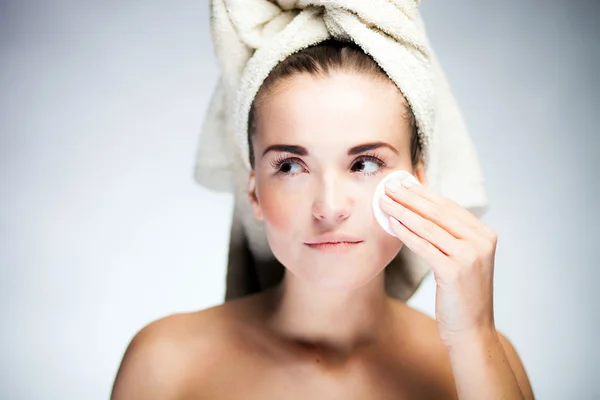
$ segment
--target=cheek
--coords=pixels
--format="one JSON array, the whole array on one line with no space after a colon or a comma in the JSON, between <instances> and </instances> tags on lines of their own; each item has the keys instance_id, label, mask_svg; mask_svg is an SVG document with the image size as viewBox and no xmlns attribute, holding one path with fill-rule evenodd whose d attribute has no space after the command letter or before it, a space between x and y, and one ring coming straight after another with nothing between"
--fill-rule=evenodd
<instances>
[{"instance_id":1,"label":"cheek","mask_svg":"<svg viewBox=\"0 0 600 400\"><path fill-rule=\"evenodd\" d=\"M262 212L264 217L265 223L275 230L283 231L289 230L295 226L295 219L298 219L302 213L302 198L298 195L294 195L284 187L274 185L270 185L258 193Z\"/></svg>"}]
</instances>

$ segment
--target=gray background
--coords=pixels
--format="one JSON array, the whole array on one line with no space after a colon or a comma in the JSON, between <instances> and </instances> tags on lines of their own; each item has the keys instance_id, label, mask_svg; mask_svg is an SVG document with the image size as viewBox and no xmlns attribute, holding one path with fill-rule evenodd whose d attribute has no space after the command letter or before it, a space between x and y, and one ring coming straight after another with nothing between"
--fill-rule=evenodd
<instances>
[{"instance_id":1,"label":"gray background","mask_svg":"<svg viewBox=\"0 0 600 400\"><path fill-rule=\"evenodd\" d=\"M0 1L0 316L2 323L0 346L0 399L107 399L123 352L131 337L148 322L175 312L193 311L220 303L224 293L225 264L232 198L195 186L192 176L197 141L207 104L218 74L209 36L207 3L203 1L5 1ZM479 151L492 205L484 221L499 232L495 286L496 326L510 338L523 359L538 399L600 399L598 330L599 316L597 250L598 204L598 158L600 31L598 2L569 0L503 1L426 0L421 7L434 46L445 68ZM433 316L434 286L431 274L410 304Z\"/></svg>"}]
</instances>

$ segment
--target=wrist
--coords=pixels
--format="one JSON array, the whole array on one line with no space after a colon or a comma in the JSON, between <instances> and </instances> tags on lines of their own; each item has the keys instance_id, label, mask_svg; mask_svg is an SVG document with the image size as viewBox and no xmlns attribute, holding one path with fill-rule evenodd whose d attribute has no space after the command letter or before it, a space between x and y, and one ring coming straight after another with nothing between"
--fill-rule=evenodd
<instances>
[{"instance_id":1,"label":"wrist","mask_svg":"<svg viewBox=\"0 0 600 400\"><path fill-rule=\"evenodd\" d=\"M514 373L508 361L501 342L499 333L494 329L484 329L455 335L452 342L448 343L448 350L451 366L457 389L458 399L520 399L524 398Z\"/></svg>"}]
</instances>

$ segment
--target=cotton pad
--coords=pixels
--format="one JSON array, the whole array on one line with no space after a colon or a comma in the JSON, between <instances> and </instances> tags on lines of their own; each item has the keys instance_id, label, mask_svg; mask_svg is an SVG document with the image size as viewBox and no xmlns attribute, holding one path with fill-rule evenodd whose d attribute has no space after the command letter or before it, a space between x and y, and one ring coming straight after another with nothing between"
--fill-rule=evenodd
<instances>
[{"instance_id":1,"label":"cotton pad","mask_svg":"<svg viewBox=\"0 0 600 400\"><path fill-rule=\"evenodd\" d=\"M378 223L385 231L391 235L396 237L396 234L392 230L389 221L389 215L381 210L379 203L381 197L386 195L385 191L385 187L388 182L395 181L399 183L404 181L409 180L417 184L421 185L419 181L409 172L402 170L398 170L389 174L382 179L375 190L372 203L373 212Z\"/></svg>"}]
</instances>

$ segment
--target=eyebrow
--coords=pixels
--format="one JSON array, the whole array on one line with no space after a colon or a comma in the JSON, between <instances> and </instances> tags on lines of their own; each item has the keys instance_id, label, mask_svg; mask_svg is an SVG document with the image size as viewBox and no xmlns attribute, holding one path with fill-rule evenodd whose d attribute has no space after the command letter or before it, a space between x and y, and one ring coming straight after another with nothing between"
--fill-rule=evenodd
<instances>
[{"instance_id":1,"label":"eyebrow","mask_svg":"<svg viewBox=\"0 0 600 400\"><path fill-rule=\"evenodd\" d=\"M385 142L374 142L372 143L368 143L359 145L352 148L348 151L348 155L354 155L362 153L367 151L372 150L383 147L387 147L396 154L399 154L399 151L390 144Z\"/></svg>"},{"instance_id":2,"label":"eyebrow","mask_svg":"<svg viewBox=\"0 0 600 400\"><path fill-rule=\"evenodd\" d=\"M384 147L388 148L396 154L399 154L399 151L390 144L385 142L374 142L372 143L367 143L356 146L349 149L347 154L350 156L355 155L379 148ZM270 151L288 152L289 153L301 156L307 156L309 153L307 149L301 146L295 145L276 144L270 146L266 148L262 155L263 157Z\"/></svg>"}]
</instances>

